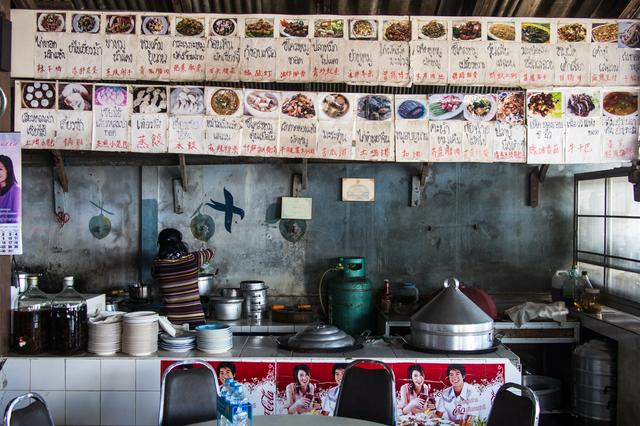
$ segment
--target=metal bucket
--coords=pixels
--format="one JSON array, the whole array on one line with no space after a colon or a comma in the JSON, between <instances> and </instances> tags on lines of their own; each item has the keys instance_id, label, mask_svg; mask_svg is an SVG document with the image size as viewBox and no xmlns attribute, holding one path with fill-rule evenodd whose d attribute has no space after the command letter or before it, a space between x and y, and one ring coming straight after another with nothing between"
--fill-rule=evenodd
<instances>
[{"instance_id":1,"label":"metal bucket","mask_svg":"<svg viewBox=\"0 0 640 426\"><path fill-rule=\"evenodd\" d=\"M575 349L572 356L573 368L573 396L572 400L574 413L583 419L615 424L617 375L615 352L613 347L600 340L592 340Z\"/></svg>"},{"instance_id":2,"label":"metal bucket","mask_svg":"<svg viewBox=\"0 0 640 426\"><path fill-rule=\"evenodd\" d=\"M523 375L523 384L531 389L538 399L541 411L550 411L562 408L563 400L561 390L561 381L557 379L550 377L538 375Z\"/></svg>"}]
</instances>

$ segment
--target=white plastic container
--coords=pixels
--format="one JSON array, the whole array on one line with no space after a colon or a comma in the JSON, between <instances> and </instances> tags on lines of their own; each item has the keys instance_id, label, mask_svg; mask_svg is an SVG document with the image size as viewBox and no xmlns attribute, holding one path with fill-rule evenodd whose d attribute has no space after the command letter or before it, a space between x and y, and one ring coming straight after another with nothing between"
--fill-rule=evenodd
<instances>
[{"instance_id":1,"label":"white plastic container","mask_svg":"<svg viewBox=\"0 0 640 426\"><path fill-rule=\"evenodd\" d=\"M551 289L552 301L557 301L562 300L562 286L564 282L569 276L569 270L557 270L553 276L551 282Z\"/></svg>"}]
</instances>

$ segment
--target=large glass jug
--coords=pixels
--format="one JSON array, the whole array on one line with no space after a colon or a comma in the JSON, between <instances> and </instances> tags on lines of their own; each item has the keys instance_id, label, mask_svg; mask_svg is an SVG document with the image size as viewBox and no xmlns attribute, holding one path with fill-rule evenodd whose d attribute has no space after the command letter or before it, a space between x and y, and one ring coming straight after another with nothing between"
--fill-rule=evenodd
<instances>
[{"instance_id":1,"label":"large glass jug","mask_svg":"<svg viewBox=\"0 0 640 426\"><path fill-rule=\"evenodd\" d=\"M42 353L48 350L49 337L48 326L51 309L51 300L48 295L41 291L38 287L38 276L27 276L28 288L17 300L17 306L13 313L13 347L16 353L32 355Z\"/></svg>"},{"instance_id":2,"label":"large glass jug","mask_svg":"<svg viewBox=\"0 0 640 426\"><path fill-rule=\"evenodd\" d=\"M72 275L63 278L63 289L52 301L50 330L52 351L62 354L70 354L86 349L88 327L87 322L87 310L86 299L78 292L74 288L74 283Z\"/></svg>"}]
</instances>

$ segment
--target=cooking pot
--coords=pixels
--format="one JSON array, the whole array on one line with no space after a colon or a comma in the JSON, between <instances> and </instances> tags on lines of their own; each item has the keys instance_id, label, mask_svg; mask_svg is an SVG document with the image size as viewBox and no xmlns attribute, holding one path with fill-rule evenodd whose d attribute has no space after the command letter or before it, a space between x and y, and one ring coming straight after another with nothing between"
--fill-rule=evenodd
<instances>
[{"instance_id":1,"label":"cooking pot","mask_svg":"<svg viewBox=\"0 0 640 426\"><path fill-rule=\"evenodd\" d=\"M362 341L367 336L361 336L360 341L356 342L354 338L335 326L322 323L318 323L292 336L280 336L277 340L280 345L289 349L296 351L306 351L329 352L353 348L357 345L361 345Z\"/></svg>"},{"instance_id":2,"label":"cooking pot","mask_svg":"<svg viewBox=\"0 0 640 426\"><path fill-rule=\"evenodd\" d=\"M434 298L411 317L411 329L410 344L421 349L444 351L475 351L489 349L494 345L493 332L493 321L487 314L459 290L459 281L453 277L444 281L444 288Z\"/></svg>"},{"instance_id":3,"label":"cooking pot","mask_svg":"<svg viewBox=\"0 0 640 426\"><path fill-rule=\"evenodd\" d=\"M242 294L239 288L223 288L221 291L221 295L224 297L231 298L235 298L242 297Z\"/></svg>"},{"instance_id":4,"label":"cooking pot","mask_svg":"<svg viewBox=\"0 0 640 426\"><path fill-rule=\"evenodd\" d=\"M242 308L244 300L243 298L212 297L210 300L210 306L214 311L216 319L221 320L237 320L241 318L242 314Z\"/></svg>"},{"instance_id":5,"label":"cooking pot","mask_svg":"<svg viewBox=\"0 0 640 426\"><path fill-rule=\"evenodd\" d=\"M214 285L214 274L200 274L198 278L198 287L200 296L208 296L213 293Z\"/></svg>"}]
</instances>

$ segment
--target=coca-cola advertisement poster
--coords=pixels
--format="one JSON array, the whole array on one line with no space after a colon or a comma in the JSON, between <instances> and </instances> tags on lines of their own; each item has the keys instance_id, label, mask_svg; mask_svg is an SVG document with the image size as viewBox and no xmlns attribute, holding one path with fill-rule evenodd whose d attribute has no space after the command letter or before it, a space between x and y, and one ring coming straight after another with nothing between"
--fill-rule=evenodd
<instances>
[{"instance_id":1,"label":"coca-cola advertisement poster","mask_svg":"<svg viewBox=\"0 0 640 426\"><path fill-rule=\"evenodd\" d=\"M414 425L446 424L485 425L495 395L500 386L505 383L505 364L465 363L458 363L454 361L450 363L395 363L391 364L395 377L398 424L403 426Z\"/></svg>"},{"instance_id":2,"label":"coca-cola advertisement poster","mask_svg":"<svg viewBox=\"0 0 640 426\"><path fill-rule=\"evenodd\" d=\"M243 384L248 400L252 403L254 415L275 415L275 404L276 382L275 376L276 366L275 362L243 362L231 360L225 361L206 361L215 369L220 388L226 378L233 378L234 380ZM161 375L165 369L175 361L167 361L163 360L161 363Z\"/></svg>"},{"instance_id":3,"label":"coca-cola advertisement poster","mask_svg":"<svg viewBox=\"0 0 640 426\"><path fill-rule=\"evenodd\" d=\"M340 359L336 359L336 362L292 362L277 362L276 386L277 390L276 407L276 414L285 415L333 415L338 392L339 385L347 363Z\"/></svg>"}]
</instances>

